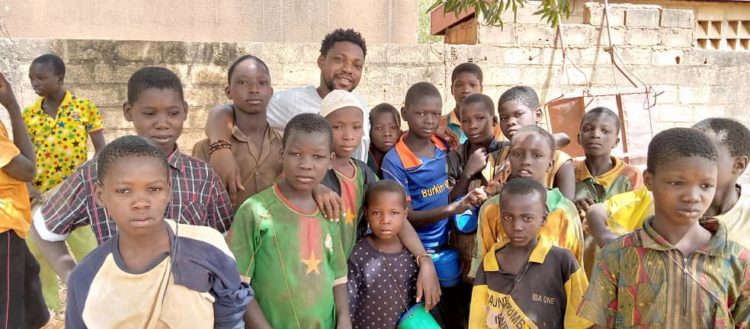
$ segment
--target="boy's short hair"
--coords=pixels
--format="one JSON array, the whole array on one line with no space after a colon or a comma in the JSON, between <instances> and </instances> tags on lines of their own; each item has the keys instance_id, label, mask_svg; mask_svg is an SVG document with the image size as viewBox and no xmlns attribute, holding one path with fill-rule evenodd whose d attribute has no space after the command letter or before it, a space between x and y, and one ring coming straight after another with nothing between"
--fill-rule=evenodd
<instances>
[{"instance_id":1,"label":"boy's short hair","mask_svg":"<svg viewBox=\"0 0 750 329\"><path fill-rule=\"evenodd\" d=\"M732 157L738 157L745 156L750 157L750 130L744 125L738 121L726 118L708 118L696 123L692 128L700 130L704 132L713 132L719 138L720 142L728 148Z\"/></svg>"},{"instance_id":2,"label":"boy's short hair","mask_svg":"<svg viewBox=\"0 0 750 329\"><path fill-rule=\"evenodd\" d=\"M546 209L547 191L543 185L535 180L528 178L514 178L507 181L500 192L499 199L502 200L504 196L509 194L514 195L528 195L535 192L539 195L540 201L544 208Z\"/></svg>"},{"instance_id":3,"label":"boy's short hair","mask_svg":"<svg viewBox=\"0 0 750 329\"><path fill-rule=\"evenodd\" d=\"M64 61L58 56L54 54L47 54L39 56L32 61L31 65L38 64L48 64L52 65L55 75L64 77L66 73L66 69Z\"/></svg>"},{"instance_id":4,"label":"boy's short hair","mask_svg":"<svg viewBox=\"0 0 750 329\"><path fill-rule=\"evenodd\" d=\"M412 85L408 90L405 97L405 102L404 106L408 109L412 104L418 101L423 98L430 97L434 97L441 98L439 90L432 84L428 82L419 82Z\"/></svg>"},{"instance_id":5,"label":"boy's short hair","mask_svg":"<svg viewBox=\"0 0 750 329\"><path fill-rule=\"evenodd\" d=\"M513 138L522 134L525 133L535 134L541 136L546 143L549 147L552 154L555 150L555 141L553 135L546 130L538 126L534 125L528 125L530 126L525 126L518 129L511 139L511 143Z\"/></svg>"},{"instance_id":6,"label":"boy's short hair","mask_svg":"<svg viewBox=\"0 0 750 329\"><path fill-rule=\"evenodd\" d=\"M333 47L335 43L340 42L349 42L355 44L360 47L365 57L367 53L367 49L365 40L360 33L351 28L349 29L338 28L325 36L321 43L320 54L321 56L326 57L329 50Z\"/></svg>"},{"instance_id":7,"label":"boy's short hair","mask_svg":"<svg viewBox=\"0 0 750 329\"><path fill-rule=\"evenodd\" d=\"M178 93L180 99L184 100L184 95L182 85L180 80L175 73L168 69L161 67L143 67L132 74L128 81L127 90L127 100L129 104L133 104L140 96L143 92L149 89L171 89Z\"/></svg>"},{"instance_id":8,"label":"boy's short hair","mask_svg":"<svg viewBox=\"0 0 750 329\"><path fill-rule=\"evenodd\" d=\"M687 128L672 128L663 131L654 136L648 146L647 161L647 172L654 173L657 166L670 162L682 157L701 157L713 161L717 161L718 155L716 146L707 135L697 129Z\"/></svg>"},{"instance_id":9,"label":"boy's short hair","mask_svg":"<svg viewBox=\"0 0 750 329\"><path fill-rule=\"evenodd\" d=\"M484 108L491 116L495 116L495 112L494 101L488 96L483 94L475 93L476 94L471 94L464 98L461 104L461 108L465 107L464 106L476 103L484 104Z\"/></svg>"},{"instance_id":10,"label":"boy's short hair","mask_svg":"<svg viewBox=\"0 0 750 329\"><path fill-rule=\"evenodd\" d=\"M539 108L539 99L537 94L533 88L526 86L515 86L505 91L500 97L498 103L498 110L504 104L511 101L520 103L529 108L530 109L535 110Z\"/></svg>"},{"instance_id":11,"label":"boy's short hair","mask_svg":"<svg viewBox=\"0 0 750 329\"><path fill-rule=\"evenodd\" d=\"M231 84L231 78L237 66L238 65L242 62L246 60L252 60L254 61L265 69L268 74L270 75L270 71L268 67L264 61L257 57L253 55L244 55L231 62L233 63L229 66L228 73L228 84Z\"/></svg>"},{"instance_id":12,"label":"boy's short hair","mask_svg":"<svg viewBox=\"0 0 750 329\"><path fill-rule=\"evenodd\" d=\"M463 63L456 66L453 70L451 76L451 84L456 80L458 75L462 73L467 73L474 74L481 83L483 82L483 73L481 69L477 64L473 63Z\"/></svg>"},{"instance_id":13,"label":"boy's short hair","mask_svg":"<svg viewBox=\"0 0 750 329\"><path fill-rule=\"evenodd\" d=\"M393 180L380 180L370 185L366 191L364 199L364 208L368 207L372 198L381 193L391 193L398 194L401 201L402 199L402 203L405 207L407 203L407 197L406 193L401 185L397 182Z\"/></svg>"},{"instance_id":14,"label":"boy's short hair","mask_svg":"<svg viewBox=\"0 0 750 329\"><path fill-rule=\"evenodd\" d=\"M579 126L579 129L583 124L583 123L588 117L593 116L606 116L612 119L615 123L616 131L614 133L619 134L621 124L620 119L615 112L610 109L606 107L597 107L587 111L584 115Z\"/></svg>"},{"instance_id":15,"label":"boy's short hair","mask_svg":"<svg viewBox=\"0 0 750 329\"><path fill-rule=\"evenodd\" d=\"M303 113L295 116L289 121L284 129L283 137L282 139L283 147L286 149L289 136L295 133L318 133L326 135L329 142L329 150L333 150L334 141L333 138L333 131L327 120L323 117L317 114L311 113Z\"/></svg>"},{"instance_id":16,"label":"boy's short hair","mask_svg":"<svg viewBox=\"0 0 750 329\"><path fill-rule=\"evenodd\" d=\"M104 179L110 167L122 158L131 156L138 157L151 157L157 159L167 172L169 172L169 166L167 157L163 151L147 139L143 137L130 135L118 138L107 144L97 156L97 179L100 184Z\"/></svg>"},{"instance_id":17,"label":"boy's short hair","mask_svg":"<svg viewBox=\"0 0 750 329\"><path fill-rule=\"evenodd\" d=\"M380 103L371 109L369 115L371 124L375 117L381 114L387 113L393 115L396 123L400 126L401 124L401 119L399 111L392 105L388 103Z\"/></svg>"}]
</instances>

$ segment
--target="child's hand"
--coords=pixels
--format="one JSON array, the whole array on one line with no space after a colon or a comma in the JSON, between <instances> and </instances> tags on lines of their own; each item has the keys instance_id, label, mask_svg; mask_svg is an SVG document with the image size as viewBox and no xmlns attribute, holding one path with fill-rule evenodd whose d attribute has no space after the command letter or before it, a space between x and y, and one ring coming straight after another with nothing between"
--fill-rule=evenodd
<instances>
[{"instance_id":1,"label":"child's hand","mask_svg":"<svg viewBox=\"0 0 750 329\"><path fill-rule=\"evenodd\" d=\"M479 207L487 200L488 196L484 188L480 187L473 190L463 198L459 200L455 208L454 213L457 214L462 213L472 207Z\"/></svg>"},{"instance_id":2,"label":"child's hand","mask_svg":"<svg viewBox=\"0 0 750 329\"><path fill-rule=\"evenodd\" d=\"M0 73L0 102L5 108L9 109L12 105L17 104L17 102L11 86L10 84L2 73Z\"/></svg>"},{"instance_id":3,"label":"child's hand","mask_svg":"<svg viewBox=\"0 0 750 329\"><path fill-rule=\"evenodd\" d=\"M594 200L587 198L583 198L574 201L579 214L580 220L581 220L584 232L586 235L589 233L589 229L588 224L586 219L587 217L587 213L591 207L595 204Z\"/></svg>"},{"instance_id":4,"label":"child's hand","mask_svg":"<svg viewBox=\"0 0 750 329\"><path fill-rule=\"evenodd\" d=\"M498 166L496 165L494 176L488 183L488 184L485 188L486 193L490 196L498 194L502 189L510 174L510 170L509 169L510 165L508 161L505 161L502 165Z\"/></svg>"},{"instance_id":5,"label":"child's hand","mask_svg":"<svg viewBox=\"0 0 750 329\"><path fill-rule=\"evenodd\" d=\"M589 198L582 198L574 201L575 204L579 211L580 212L587 212L590 208L592 206L595 204L594 200L593 200Z\"/></svg>"},{"instance_id":6,"label":"child's hand","mask_svg":"<svg viewBox=\"0 0 750 329\"><path fill-rule=\"evenodd\" d=\"M240 171L234 158L231 149L219 149L210 155L209 164L220 177L228 193L233 208L237 209L238 204L238 191L244 191L244 187L242 184Z\"/></svg>"},{"instance_id":7,"label":"child's hand","mask_svg":"<svg viewBox=\"0 0 750 329\"><path fill-rule=\"evenodd\" d=\"M312 190L313 197L323 215L330 221L338 222L340 217L345 214L346 207L343 200L336 192L321 184L320 184Z\"/></svg>"},{"instance_id":8,"label":"child's hand","mask_svg":"<svg viewBox=\"0 0 750 329\"><path fill-rule=\"evenodd\" d=\"M742 284L740 289L741 289L742 294L747 298L750 299L750 278L747 278Z\"/></svg>"},{"instance_id":9,"label":"child's hand","mask_svg":"<svg viewBox=\"0 0 750 329\"><path fill-rule=\"evenodd\" d=\"M474 175L484 169L487 163L488 155L484 148L479 148L472 153L469 158L464 168L463 175L468 178Z\"/></svg>"},{"instance_id":10,"label":"child's hand","mask_svg":"<svg viewBox=\"0 0 750 329\"><path fill-rule=\"evenodd\" d=\"M467 196L471 205L471 206L478 207L480 206L489 198L485 188L479 187L480 188L476 188L470 192Z\"/></svg>"},{"instance_id":11,"label":"child's hand","mask_svg":"<svg viewBox=\"0 0 750 329\"><path fill-rule=\"evenodd\" d=\"M438 278L432 260L427 257L420 257L417 261L421 262L420 265L417 281L417 289L416 302L420 303L424 298L425 308L428 311L437 305L440 300L441 290Z\"/></svg>"}]
</instances>

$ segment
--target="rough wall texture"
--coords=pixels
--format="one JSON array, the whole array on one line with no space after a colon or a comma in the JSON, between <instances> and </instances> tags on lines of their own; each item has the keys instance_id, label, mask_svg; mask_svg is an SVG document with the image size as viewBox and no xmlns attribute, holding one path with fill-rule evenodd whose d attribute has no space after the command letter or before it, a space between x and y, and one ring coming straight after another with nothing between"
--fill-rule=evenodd
<instances>
[{"instance_id":1,"label":"rough wall texture","mask_svg":"<svg viewBox=\"0 0 750 329\"><path fill-rule=\"evenodd\" d=\"M318 42L326 33L337 27L352 27L367 35L368 41L376 43L415 43L417 39L418 17L418 2L414 0L242 0L162 1L136 0L123 1L103 0L36 1L20 0L0 0L0 22L4 22L10 35L18 38L148 40L156 41L169 40L203 42Z\"/></svg>"},{"instance_id":2,"label":"rough wall texture","mask_svg":"<svg viewBox=\"0 0 750 329\"><path fill-rule=\"evenodd\" d=\"M256 54L270 65L275 90L310 84L317 85L320 72L315 64L319 45L311 43L207 43L118 41L0 39L0 71L6 72L21 96L22 103L28 105L36 98L26 76L30 61L39 54L53 52L62 55L68 64L67 84L78 96L91 98L98 104L104 117L108 140L133 131L121 116L121 105L125 98L127 79L134 70L145 65L163 65L176 71L184 82L190 113L180 145L186 151L203 136L202 130L209 107L227 101L223 94L228 62L242 54ZM605 50L607 33L600 28L601 8L591 4L582 23L566 25L563 30L568 60L563 68L561 51L554 46L554 33L533 18L506 25L504 31L496 27L479 26L480 44L475 46L371 44L368 50L367 65L358 92L366 98L371 106L381 102L401 104L408 86L419 81L431 81L443 90L446 110L453 108L453 100L448 90L451 70L455 65L470 60L479 64L485 72L485 92L495 100L508 86L526 84L536 88L543 99L549 100L567 91L589 88L593 91L628 86L622 75L615 74ZM693 17L690 11L675 11L652 6L621 6L612 13L612 38L623 65L643 82L662 92L653 111L658 129L689 125L708 116L727 116L737 118L749 126L750 88L746 76L750 69L750 53L693 49L692 33Z\"/></svg>"}]
</instances>

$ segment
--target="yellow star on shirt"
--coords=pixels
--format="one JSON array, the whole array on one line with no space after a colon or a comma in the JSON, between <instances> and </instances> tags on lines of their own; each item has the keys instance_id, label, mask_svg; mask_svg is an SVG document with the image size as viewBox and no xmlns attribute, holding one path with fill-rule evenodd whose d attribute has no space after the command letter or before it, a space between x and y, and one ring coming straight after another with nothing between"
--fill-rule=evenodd
<instances>
[{"instance_id":1,"label":"yellow star on shirt","mask_svg":"<svg viewBox=\"0 0 750 329\"><path fill-rule=\"evenodd\" d=\"M347 224L353 224L356 216L356 213L354 212L350 209L348 209L346 215L345 214L345 219Z\"/></svg>"},{"instance_id":2,"label":"yellow star on shirt","mask_svg":"<svg viewBox=\"0 0 750 329\"><path fill-rule=\"evenodd\" d=\"M302 261L306 266L307 264L306 274L311 274L309 273L315 272L316 274L320 274L319 269L319 265L321 261L321 260L316 258L315 256L315 252L311 250L309 259L302 259Z\"/></svg>"}]
</instances>

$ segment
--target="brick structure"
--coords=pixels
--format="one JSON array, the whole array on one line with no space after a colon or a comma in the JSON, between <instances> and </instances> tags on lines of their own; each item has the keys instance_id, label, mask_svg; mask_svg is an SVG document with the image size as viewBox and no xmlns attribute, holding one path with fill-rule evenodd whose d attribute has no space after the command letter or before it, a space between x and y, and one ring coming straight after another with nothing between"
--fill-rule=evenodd
<instances>
[{"instance_id":1,"label":"brick structure","mask_svg":"<svg viewBox=\"0 0 750 329\"><path fill-rule=\"evenodd\" d=\"M243 54L255 54L269 64L275 90L280 91L291 87L319 84L319 71L315 63L318 55L319 43L204 43L78 40L0 39L0 71L6 73L19 94L19 100L26 106L36 99L27 79L28 66L34 57L49 52L60 54L68 65L67 85L78 95L94 100L102 110L108 140L132 132L129 123L123 120L121 106L126 96L126 80L132 72L144 65L165 66L175 71L183 81L190 110L180 147L188 151L202 136L208 109L218 103L225 103L226 68L233 59ZM480 45L421 44L417 45L370 44L364 75L357 91L365 97L371 106L385 101L401 107L407 87L416 82L427 81L436 84L443 93L445 111L454 107L448 88L452 68L461 62L474 61L485 71L485 92L495 100L510 86L524 84L534 87L545 101L569 91L589 88L593 90L627 86L627 81L613 70L606 51L607 35L601 28L601 6L589 3L581 23L564 26L568 58L580 68L582 73L566 65L567 71L563 71L561 52L555 45L555 34L541 22L525 23L506 23L505 28L480 25L477 29ZM660 92L654 112L658 129L689 125L708 116L733 116L749 126L750 90L746 75L750 70L750 52L738 52L694 49L692 42L692 17L689 12L667 10L654 6L634 6L616 5L611 18L613 22L612 38L623 65L644 82ZM0 117L7 119L6 112L0 112Z\"/></svg>"}]
</instances>

